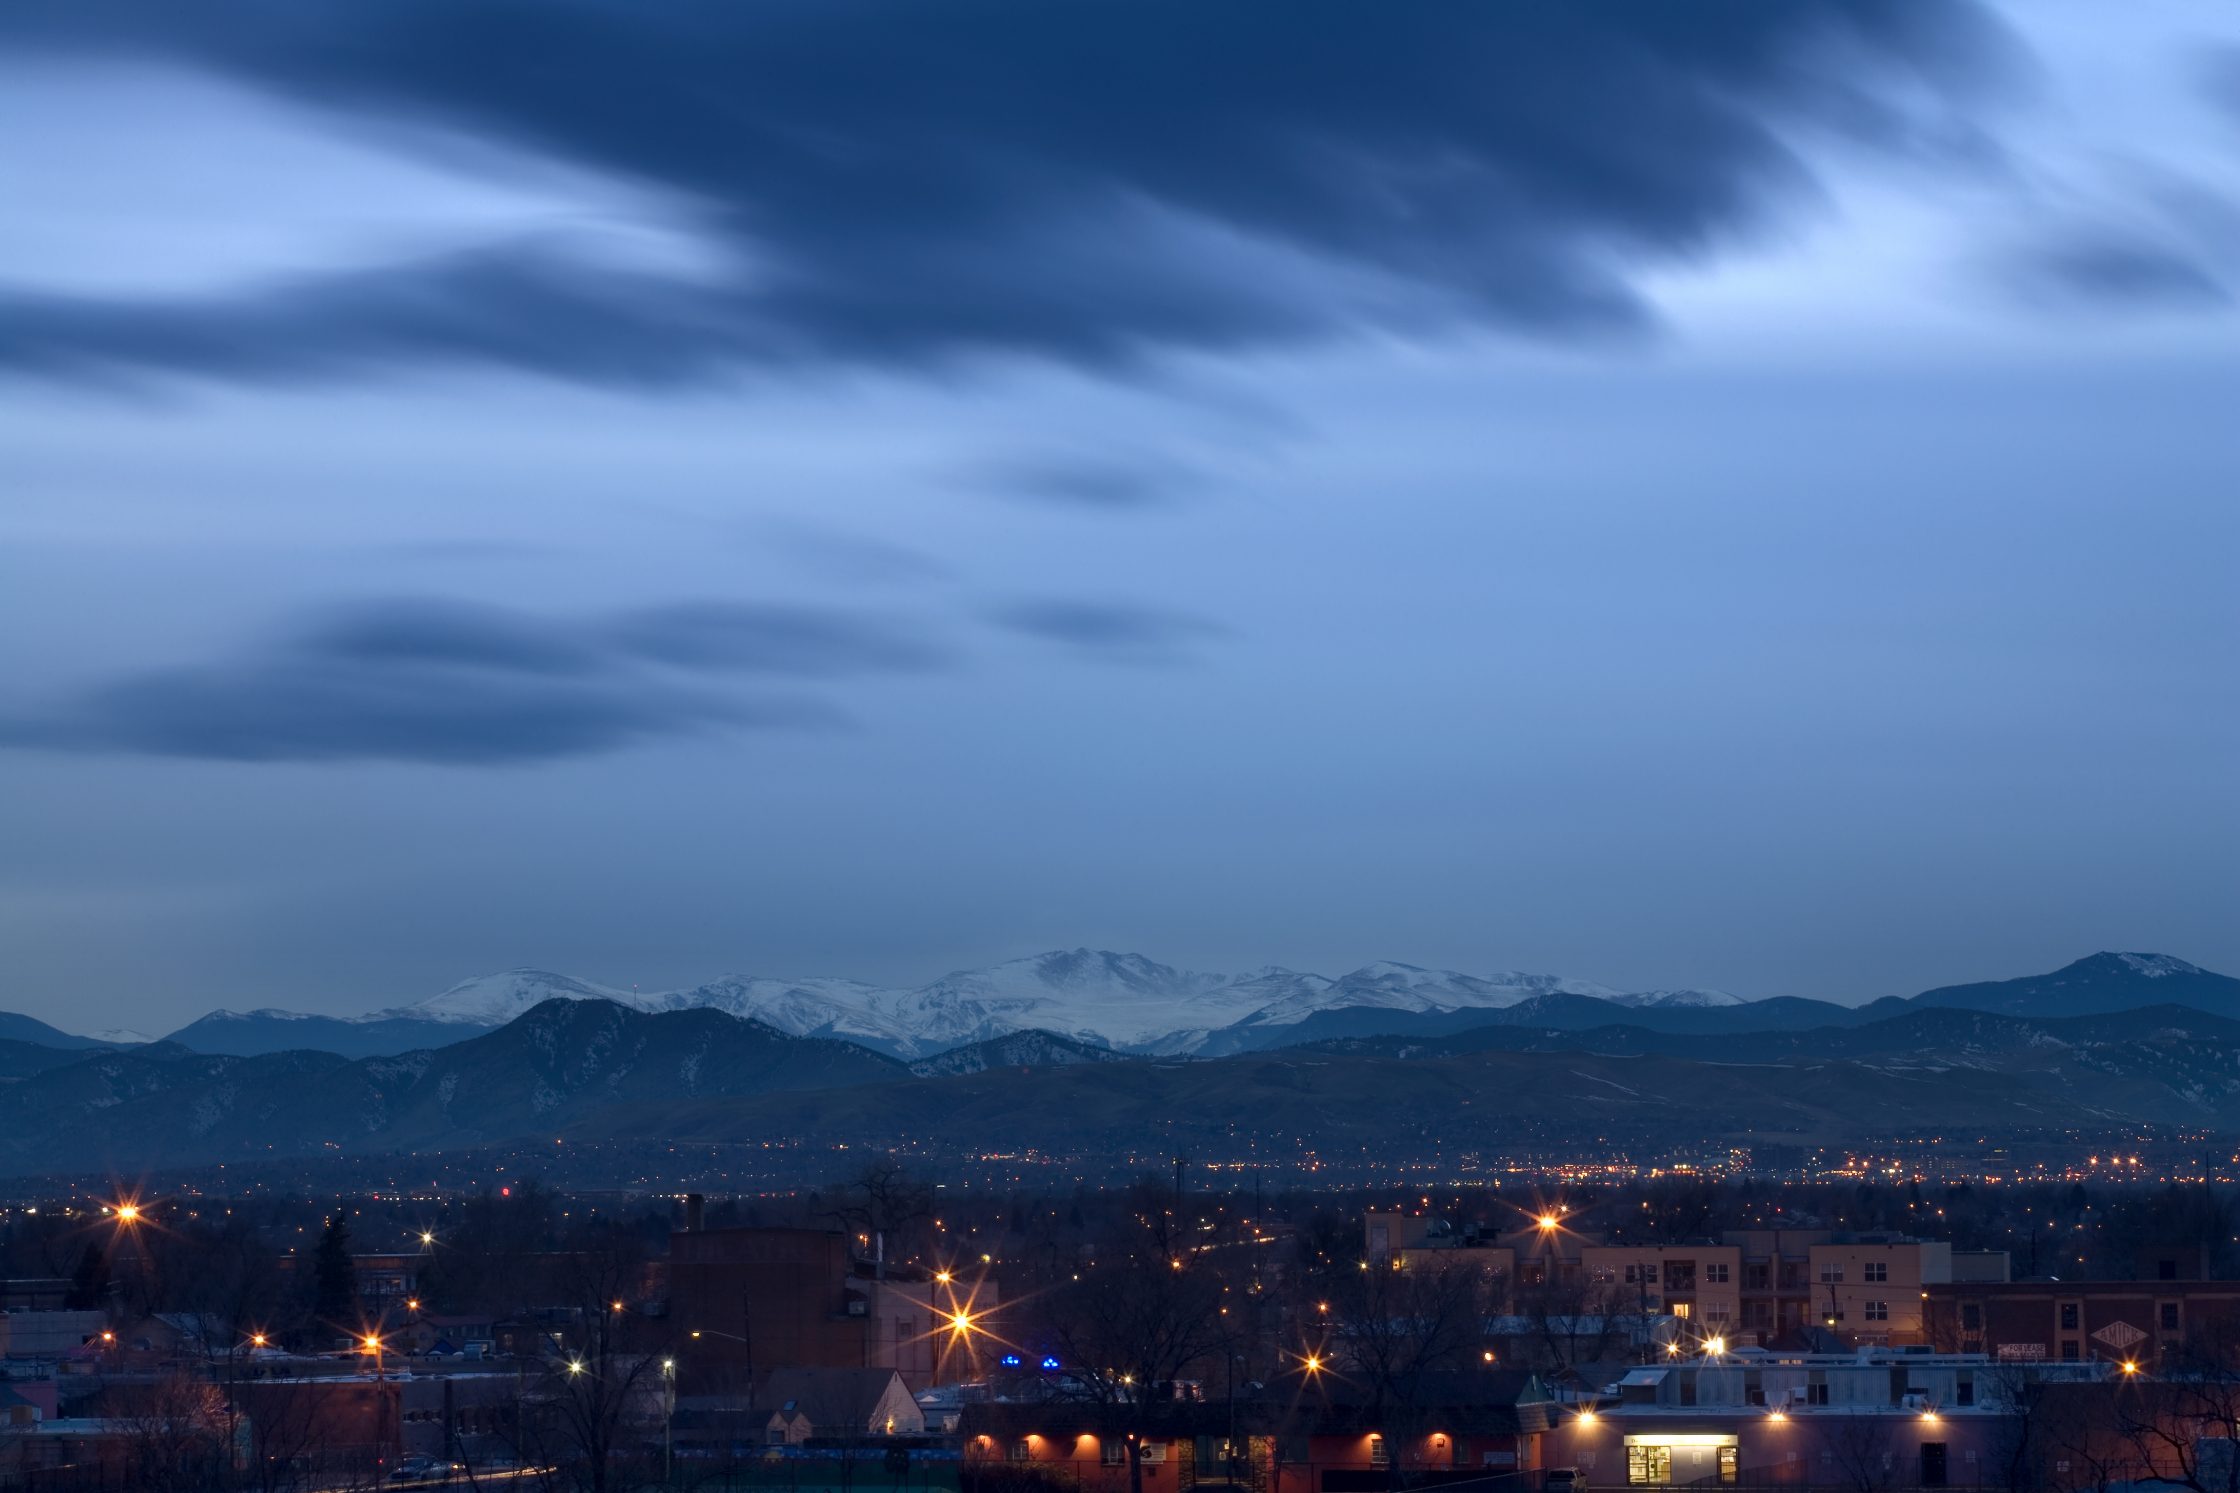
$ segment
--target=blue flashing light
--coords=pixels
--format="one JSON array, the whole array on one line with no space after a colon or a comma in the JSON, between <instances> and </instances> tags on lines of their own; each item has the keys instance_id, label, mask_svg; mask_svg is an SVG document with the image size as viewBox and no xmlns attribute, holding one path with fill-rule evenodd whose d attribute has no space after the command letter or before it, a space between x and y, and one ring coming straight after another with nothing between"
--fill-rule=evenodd
<instances>
[{"instance_id":1,"label":"blue flashing light","mask_svg":"<svg viewBox=\"0 0 2240 1493\"><path fill-rule=\"evenodd\" d=\"M1046 1371L1058 1370L1061 1366L1058 1358L1054 1356L1046 1356L1041 1359L1040 1367Z\"/></svg>"},{"instance_id":2,"label":"blue flashing light","mask_svg":"<svg viewBox=\"0 0 2240 1493\"><path fill-rule=\"evenodd\" d=\"M1018 1354L1005 1354L1000 1361L1001 1365L1007 1367L1018 1367L1023 1362Z\"/></svg>"}]
</instances>

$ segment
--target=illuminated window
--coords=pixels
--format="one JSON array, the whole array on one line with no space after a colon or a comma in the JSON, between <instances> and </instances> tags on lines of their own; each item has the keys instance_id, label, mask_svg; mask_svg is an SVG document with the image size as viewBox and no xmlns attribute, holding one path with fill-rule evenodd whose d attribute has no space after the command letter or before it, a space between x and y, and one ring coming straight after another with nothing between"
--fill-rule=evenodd
<instances>
[{"instance_id":1,"label":"illuminated window","mask_svg":"<svg viewBox=\"0 0 2240 1493\"><path fill-rule=\"evenodd\" d=\"M1380 1435L1370 1435L1369 1440L1369 1452L1371 1463L1377 1466L1385 1466L1389 1464L1389 1457L1385 1438Z\"/></svg>"},{"instance_id":2,"label":"illuminated window","mask_svg":"<svg viewBox=\"0 0 2240 1493\"><path fill-rule=\"evenodd\" d=\"M1671 1449L1665 1445L1628 1445L1626 1449L1627 1459L1627 1479L1630 1484L1660 1485L1671 1482Z\"/></svg>"},{"instance_id":3,"label":"illuminated window","mask_svg":"<svg viewBox=\"0 0 2240 1493\"><path fill-rule=\"evenodd\" d=\"M1692 1316L1692 1304L1688 1302L1672 1302L1669 1309L1674 1317L1685 1320Z\"/></svg>"},{"instance_id":4,"label":"illuminated window","mask_svg":"<svg viewBox=\"0 0 2240 1493\"><path fill-rule=\"evenodd\" d=\"M1723 1484L1735 1484L1738 1480L1739 1447L1731 1445L1722 1445L1717 1449L1718 1471L1719 1481Z\"/></svg>"}]
</instances>

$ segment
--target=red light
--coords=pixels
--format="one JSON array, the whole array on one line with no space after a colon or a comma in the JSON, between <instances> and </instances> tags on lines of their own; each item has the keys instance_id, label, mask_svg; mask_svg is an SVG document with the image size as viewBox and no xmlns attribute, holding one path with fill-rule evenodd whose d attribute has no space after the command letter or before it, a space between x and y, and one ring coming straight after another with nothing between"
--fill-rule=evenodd
<instances>
[{"instance_id":1,"label":"red light","mask_svg":"<svg viewBox=\"0 0 2240 1493\"><path fill-rule=\"evenodd\" d=\"M501 1186L501 1197L510 1197L510 1186Z\"/></svg>"}]
</instances>

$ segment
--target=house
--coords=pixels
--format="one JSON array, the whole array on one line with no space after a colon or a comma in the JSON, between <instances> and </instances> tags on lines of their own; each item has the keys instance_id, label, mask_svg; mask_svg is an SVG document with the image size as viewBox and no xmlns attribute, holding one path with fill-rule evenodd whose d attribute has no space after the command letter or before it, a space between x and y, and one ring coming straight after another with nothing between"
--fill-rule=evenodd
<instances>
[{"instance_id":1,"label":"house","mask_svg":"<svg viewBox=\"0 0 2240 1493\"><path fill-rule=\"evenodd\" d=\"M898 1371L891 1368L804 1368L774 1371L752 1399L747 1421L762 1430L764 1445L797 1447L812 1440L845 1441L887 1437L914 1437L925 1433L925 1416Z\"/></svg>"}]
</instances>

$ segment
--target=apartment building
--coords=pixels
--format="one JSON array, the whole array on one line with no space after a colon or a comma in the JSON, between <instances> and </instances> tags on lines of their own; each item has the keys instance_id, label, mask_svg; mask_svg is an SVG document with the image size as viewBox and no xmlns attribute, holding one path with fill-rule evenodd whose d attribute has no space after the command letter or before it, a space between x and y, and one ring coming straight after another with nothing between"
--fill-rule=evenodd
<instances>
[{"instance_id":1,"label":"apartment building","mask_svg":"<svg viewBox=\"0 0 2240 1493\"><path fill-rule=\"evenodd\" d=\"M2131 1363L2152 1374L2163 1370L2166 1359L2190 1341L2220 1345L2240 1341L2240 1282L2156 1279L2137 1281L2034 1281L2017 1283L1970 1281L1930 1284L1924 1303L1925 1336L1941 1348L1987 1353L2005 1362Z\"/></svg>"},{"instance_id":2,"label":"apartment building","mask_svg":"<svg viewBox=\"0 0 2240 1493\"><path fill-rule=\"evenodd\" d=\"M1730 1243L1691 1245L1653 1246L1586 1245L1581 1249L1584 1277L1599 1304L1614 1310L1667 1314L1690 1324L1699 1335L1725 1335L1740 1325L1744 1251Z\"/></svg>"}]
</instances>

